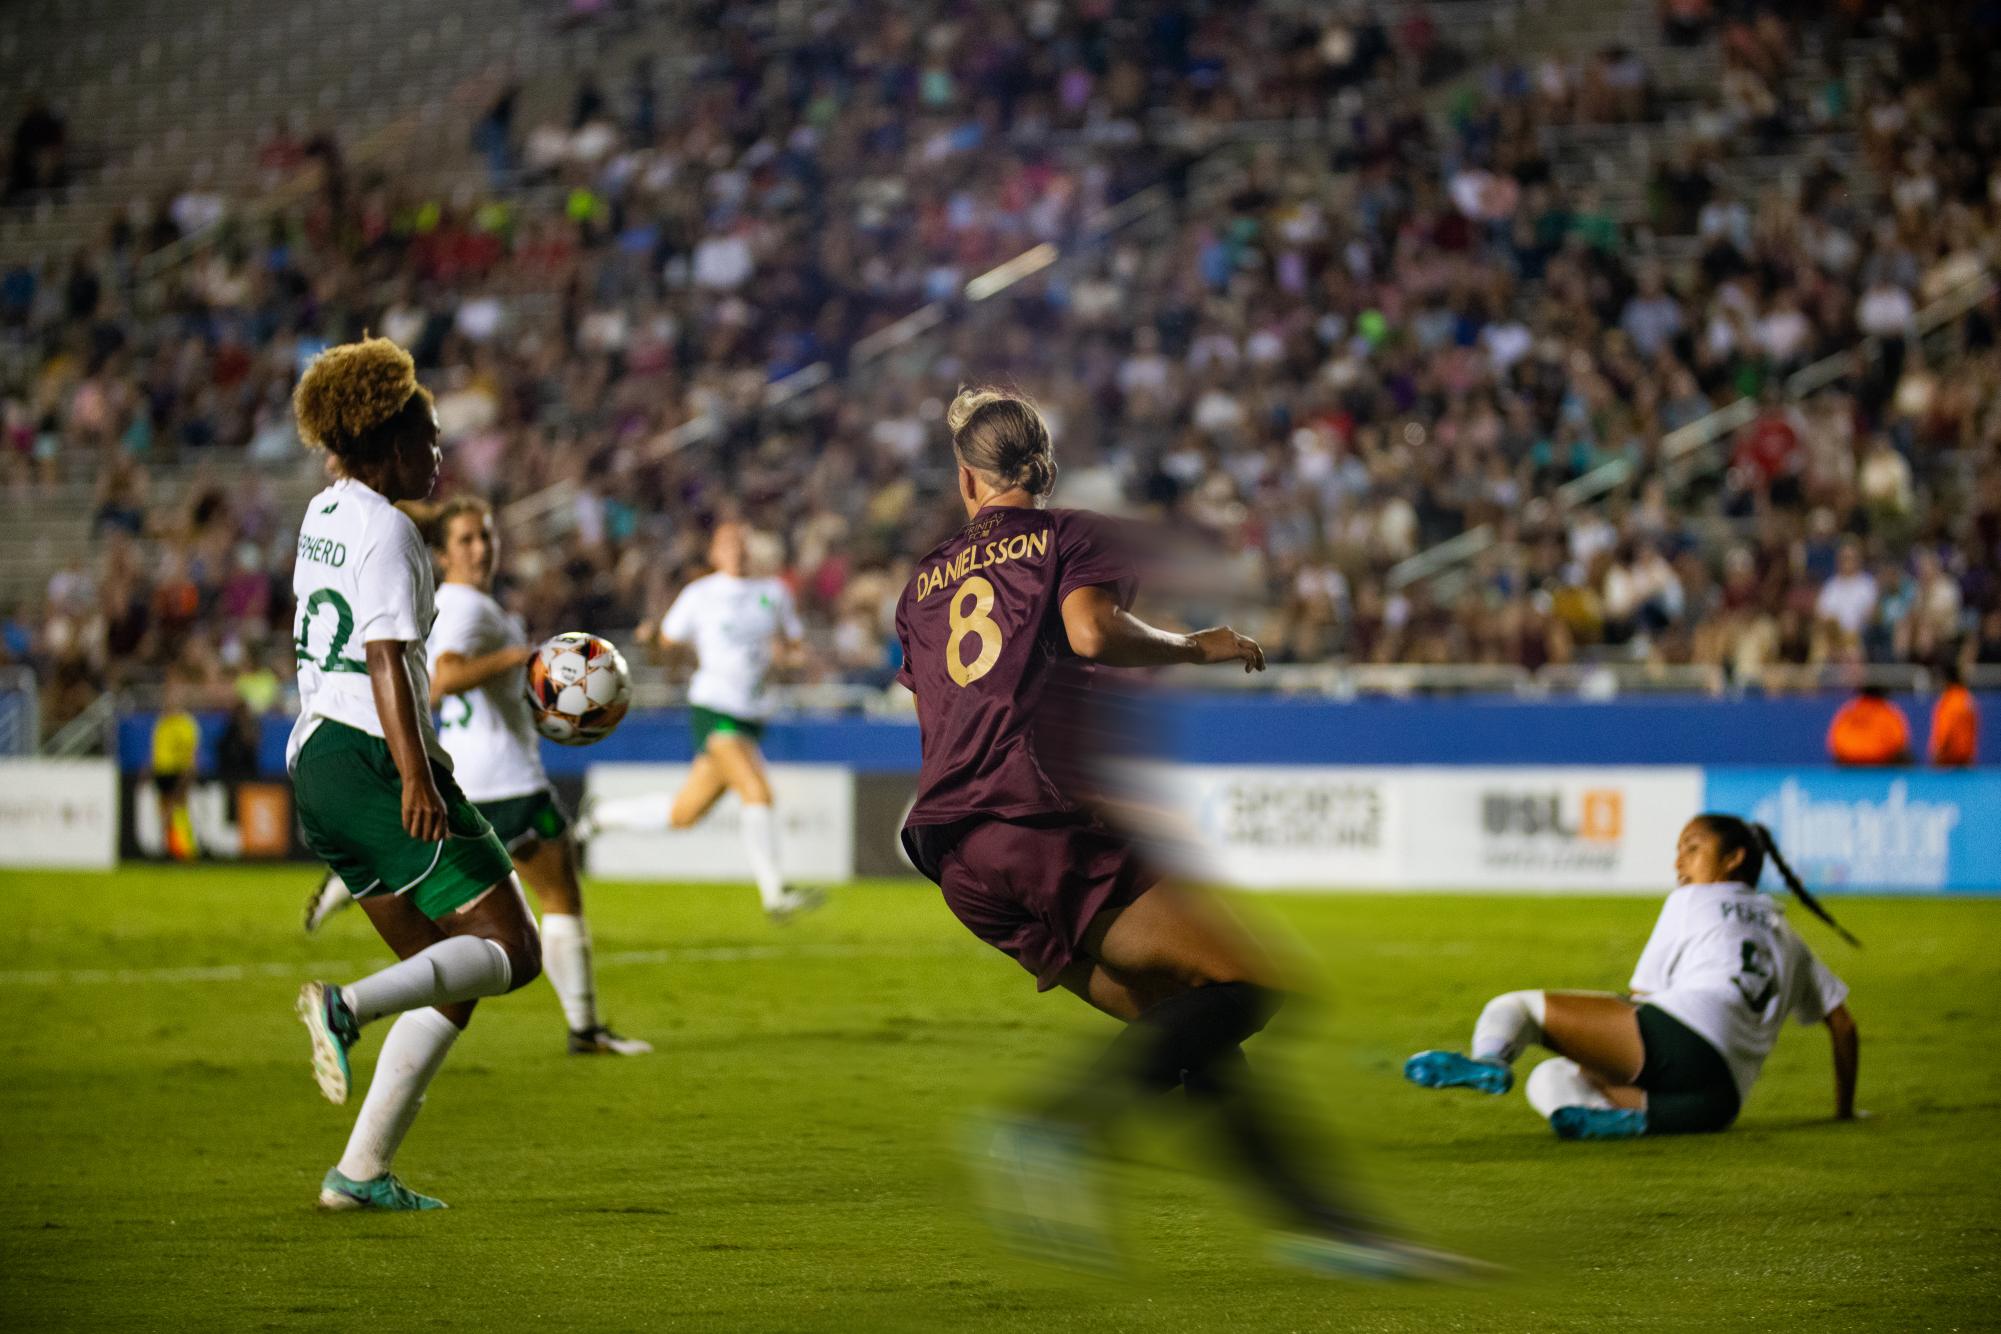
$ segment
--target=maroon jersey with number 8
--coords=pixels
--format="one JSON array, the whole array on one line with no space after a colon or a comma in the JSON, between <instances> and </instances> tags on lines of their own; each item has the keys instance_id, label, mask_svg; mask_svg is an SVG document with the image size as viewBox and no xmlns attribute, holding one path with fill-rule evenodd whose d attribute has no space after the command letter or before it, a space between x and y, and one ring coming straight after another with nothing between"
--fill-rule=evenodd
<instances>
[{"instance_id":1,"label":"maroon jersey with number 8","mask_svg":"<svg viewBox=\"0 0 2001 1334\"><path fill-rule=\"evenodd\" d=\"M896 629L905 660L898 679L915 692L922 739L922 763L916 800L906 826L942 825L981 815L1009 819L1076 808L1057 778L1069 757L1050 753L1052 732L1041 715L1073 699L1089 667L1070 650L1060 610L1064 599L1078 588L1106 584L1123 607L1135 592L1133 568L1107 519L1086 511L995 507L980 511L961 532L921 559L897 606Z\"/></svg>"}]
</instances>

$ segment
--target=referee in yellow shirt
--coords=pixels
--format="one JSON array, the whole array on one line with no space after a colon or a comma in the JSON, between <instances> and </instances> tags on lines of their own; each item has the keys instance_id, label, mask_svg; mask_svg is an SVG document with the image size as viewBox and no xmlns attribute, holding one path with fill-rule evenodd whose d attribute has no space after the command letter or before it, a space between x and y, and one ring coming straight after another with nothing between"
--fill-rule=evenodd
<instances>
[{"instance_id":1,"label":"referee in yellow shirt","mask_svg":"<svg viewBox=\"0 0 2001 1334\"><path fill-rule=\"evenodd\" d=\"M168 679L164 704L154 723L151 741L151 778L156 791L168 857L178 861L193 860L198 854L189 808L189 795L196 773L199 730L195 716L185 708L184 689L179 679Z\"/></svg>"}]
</instances>

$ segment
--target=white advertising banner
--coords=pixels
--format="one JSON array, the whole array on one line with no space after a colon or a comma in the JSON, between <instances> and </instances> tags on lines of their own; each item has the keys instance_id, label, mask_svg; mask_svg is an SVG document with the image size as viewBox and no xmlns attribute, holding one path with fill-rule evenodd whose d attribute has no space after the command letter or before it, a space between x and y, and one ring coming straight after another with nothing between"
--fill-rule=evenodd
<instances>
[{"instance_id":1,"label":"white advertising banner","mask_svg":"<svg viewBox=\"0 0 2001 1334\"><path fill-rule=\"evenodd\" d=\"M776 764L768 767L779 827L781 871L794 883L843 882L853 877L854 785L852 772L843 766ZM600 832L588 845L587 862L591 875L614 879L679 882L749 882L750 872L740 832L740 806L735 795L725 795L701 822L686 830ZM685 782L690 766L684 763L608 763L590 765L586 779L587 799L621 798L656 793L668 798Z\"/></svg>"},{"instance_id":2,"label":"white advertising banner","mask_svg":"<svg viewBox=\"0 0 2001 1334\"><path fill-rule=\"evenodd\" d=\"M1362 888L1392 886L1399 878L1397 808L1401 795L1392 770L1290 766L1201 766L1174 766L1152 777L1162 783L1168 808L1191 823L1195 834L1191 873L1213 882L1255 888Z\"/></svg>"},{"instance_id":3,"label":"white advertising banner","mask_svg":"<svg viewBox=\"0 0 2001 1334\"><path fill-rule=\"evenodd\" d=\"M118 830L118 777L115 763L108 759L68 760L0 759L0 866L108 870L116 865Z\"/></svg>"},{"instance_id":4,"label":"white advertising banner","mask_svg":"<svg viewBox=\"0 0 2001 1334\"><path fill-rule=\"evenodd\" d=\"M1587 891L1660 891L1672 884L1674 843L1682 825L1701 808L1703 771L1692 767L1619 768L1222 766L1170 766L1154 776L1172 808L1192 826L1197 847L1190 871L1218 883L1252 888Z\"/></svg>"},{"instance_id":5,"label":"white advertising banner","mask_svg":"<svg viewBox=\"0 0 2001 1334\"><path fill-rule=\"evenodd\" d=\"M1680 828L1702 808L1703 773L1694 767L1570 768L1440 768L1405 770L1416 809L1404 831L1402 881L1415 888L1519 890L1662 891L1672 886L1674 849Z\"/></svg>"}]
</instances>

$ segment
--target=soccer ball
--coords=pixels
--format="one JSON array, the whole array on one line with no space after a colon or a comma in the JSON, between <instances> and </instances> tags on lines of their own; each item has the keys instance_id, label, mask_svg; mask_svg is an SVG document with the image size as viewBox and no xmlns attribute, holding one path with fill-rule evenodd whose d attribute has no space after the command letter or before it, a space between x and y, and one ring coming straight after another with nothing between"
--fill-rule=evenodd
<instances>
[{"instance_id":1,"label":"soccer ball","mask_svg":"<svg viewBox=\"0 0 2001 1334\"><path fill-rule=\"evenodd\" d=\"M546 641L527 664L526 693L539 734L562 745L589 745L609 736L628 711L631 689L629 670L620 652L607 640L582 632L565 632Z\"/></svg>"}]
</instances>

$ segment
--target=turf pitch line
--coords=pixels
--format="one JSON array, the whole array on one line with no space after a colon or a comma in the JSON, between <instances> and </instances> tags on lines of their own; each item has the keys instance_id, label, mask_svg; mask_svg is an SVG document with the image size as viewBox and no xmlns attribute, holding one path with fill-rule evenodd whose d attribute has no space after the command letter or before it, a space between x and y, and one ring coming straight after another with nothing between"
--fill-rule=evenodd
<instances>
[{"instance_id":1,"label":"turf pitch line","mask_svg":"<svg viewBox=\"0 0 2001 1334\"><path fill-rule=\"evenodd\" d=\"M146 969L59 969L0 971L0 986L231 982L262 978L291 978L310 979L374 970L385 965L384 958L365 960L307 960ZM733 963L793 959L883 959L943 957L972 951L945 947L917 950L884 950L879 947L831 945L817 946L729 946L610 951L594 954L596 966L692 963Z\"/></svg>"}]
</instances>

